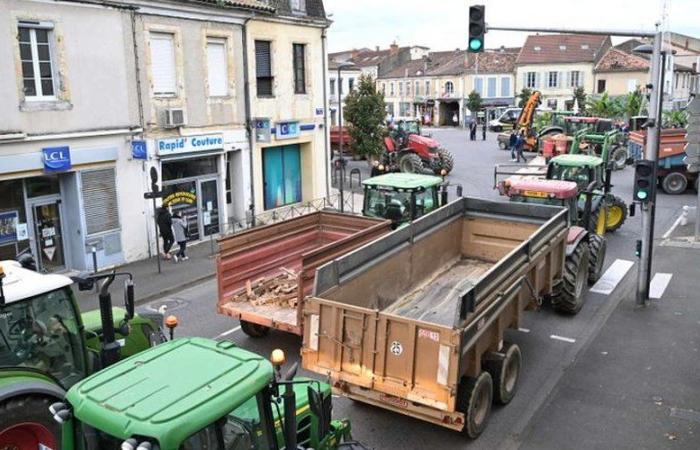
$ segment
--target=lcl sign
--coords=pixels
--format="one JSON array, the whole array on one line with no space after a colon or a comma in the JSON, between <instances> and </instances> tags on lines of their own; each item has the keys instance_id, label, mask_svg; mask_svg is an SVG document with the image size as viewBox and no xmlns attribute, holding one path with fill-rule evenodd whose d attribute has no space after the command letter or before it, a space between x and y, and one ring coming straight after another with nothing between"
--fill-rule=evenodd
<instances>
[{"instance_id":1,"label":"lcl sign","mask_svg":"<svg viewBox=\"0 0 700 450\"><path fill-rule=\"evenodd\" d=\"M68 146L63 146L61 147L42 148L44 167L45 172L59 172L71 169L72 165L71 166L70 150Z\"/></svg>"}]
</instances>

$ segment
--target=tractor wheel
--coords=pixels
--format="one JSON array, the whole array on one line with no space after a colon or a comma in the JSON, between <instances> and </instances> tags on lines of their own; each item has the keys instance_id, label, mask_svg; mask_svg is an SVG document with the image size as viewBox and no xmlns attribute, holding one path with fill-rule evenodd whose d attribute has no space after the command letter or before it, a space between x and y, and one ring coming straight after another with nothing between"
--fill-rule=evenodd
<instances>
[{"instance_id":1,"label":"tractor wheel","mask_svg":"<svg viewBox=\"0 0 700 450\"><path fill-rule=\"evenodd\" d=\"M466 418L464 427L462 431L469 437L473 439L477 438L483 431L487 424L490 413L493 396L493 381L491 376L488 372L484 371L476 378L465 377L461 381L458 388L458 396L457 401L458 410L465 414Z\"/></svg>"},{"instance_id":2,"label":"tractor wheel","mask_svg":"<svg viewBox=\"0 0 700 450\"><path fill-rule=\"evenodd\" d=\"M606 227L606 231L611 232L615 231L621 227L627 218L627 206L623 200L616 196L610 196L607 207Z\"/></svg>"},{"instance_id":3,"label":"tractor wheel","mask_svg":"<svg viewBox=\"0 0 700 450\"><path fill-rule=\"evenodd\" d=\"M257 338L261 338L266 336L269 332L269 327L241 320L240 323L241 329L244 333L250 337Z\"/></svg>"},{"instance_id":4,"label":"tractor wheel","mask_svg":"<svg viewBox=\"0 0 700 450\"><path fill-rule=\"evenodd\" d=\"M626 167L629 154L627 148L620 146L613 149L610 155L610 159L612 163L613 170L622 170Z\"/></svg>"},{"instance_id":5,"label":"tractor wheel","mask_svg":"<svg viewBox=\"0 0 700 450\"><path fill-rule=\"evenodd\" d=\"M588 244L585 240L581 240L578 244L572 254L568 256L565 262L562 279L552 297L551 302L553 307L557 312L574 315L578 313L582 307L584 302L584 288L588 279L589 267L589 249Z\"/></svg>"},{"instance_id":6,"label":"tractor wheel","mask_svg":"<svg viewBox=\"0 0 700 450\"><path fill-rule=\"evenodd\" d=\"M399 162L399 166L400 172L409 173L422 173L423 169L423 164L421 158L417 154L413 153L407 153L400 158Z\"/></svg>"},{"instance_id":7,"label":"tractor wheel","mask_svg":"<svg viewBox=\"0 0 700 450\"><path fill-rule=\"evenodd\" d=\"M60 449L60 426L54 420L49 410L49 406L57 400L49 397L27 395L11 398L0 404L0 449L25 450L35 450L41 448Z\"/></svg>"},{"instance_id":8,"label":"tractor wheel","mask_svg":"<svg viewBox=\"0 0 700 450\"><path fill-rule=\"evenodd\" d=\"M507 150L508 148L508 143L504 141L499 141L498 144L499 149L503 150Z\"/></svg>"},{"instance_id":9,"label":"tractor wheel","mask_svg":"<svg viewBox=\"0 0 700 450\"><path fill-rule=\"evenodd\" d=\"M448 151L440 148L437 152L442 164L441 163L442 169L446 170L448 174L451 172L454 166L454 158L452 154ZM438 169L438 175L440 172Z\"/></svg>"},{"instance_id":10,"label":"tractor wheel","mask_svg":"<svg viewBox=\"0 0 700 450\"><path fill-rule=\"evenodd\" d=\"M589 233L593 233L598 234L604 233L606 231L604 229L598 230L598 223L600 219L600 208L597 208L591 212L591 216L589 220L589 230L588 228ZM602 224L601 227L602 229Z\"/></svg>"},{"instance_id":11,"label":"tractor wheel","mask_svg":"<svg viewBox=\"0 0 700 450\"><path fill-rule=\"evenodd\" d=\"M598 281L602 274L606 252L607 244L605 237L594 233L589 233L589 258L590 256L589 264L588 283L591 285Z\"/></svg>"},{"instance_id":12,"label":"tractor wheel","mask_svg":"<svg viewBox=\"0 0 700 450\"><path fill-rule=\"evenodd\" d=\"M662 188L665 193L671 195L679 195L684 193L688 185L688 181L684 174L677 172L671 172L664 177L662 181Z\"/></svg>"},{"instance_id":13,"label":"tractor wheel","mask_svg":"<svg viewBox=\"0 0 700 450\"><path fill-rule=\"evenodd\" d=\"M518 345L509 343L504 343L501 351L497 353L493 352L488 354L482 363L486 371L491 375L494 386L494 401L498 404L504 405L510 402L515 394L522 364L522 357L520 349Z\"/></svg>"}]
</instances>

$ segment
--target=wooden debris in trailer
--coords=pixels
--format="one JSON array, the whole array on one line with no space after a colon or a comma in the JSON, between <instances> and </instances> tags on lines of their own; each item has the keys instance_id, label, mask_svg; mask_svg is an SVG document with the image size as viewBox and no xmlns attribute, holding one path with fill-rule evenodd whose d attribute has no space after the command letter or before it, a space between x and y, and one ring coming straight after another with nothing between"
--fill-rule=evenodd
<instances>
[{"instance_id":1,"label":"wooden debris in trailer","mask_svg":"<svg viewBox=\"0 0 700 450\"><path fill-rule=\"evenodd\" d=\"M245 289L233 296L232 302L241 302L248 301L252 306L271 305L293 308L297 306L297 290L298 286L297 282L298 274L293 270L282 267L280 273L274 276L259 279L254 281L250 280L246 281Z\"/></svg>"}]
</instances>

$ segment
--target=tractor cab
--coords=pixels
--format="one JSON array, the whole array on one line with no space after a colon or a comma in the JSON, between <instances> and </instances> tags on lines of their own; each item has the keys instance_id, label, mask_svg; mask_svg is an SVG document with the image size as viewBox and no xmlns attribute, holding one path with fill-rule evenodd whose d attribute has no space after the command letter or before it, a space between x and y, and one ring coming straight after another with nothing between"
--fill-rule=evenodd
<instances>
[{"instance_id":1,"label":"tractor cab","mask_svg":"<svg viewBox=\"0 0 700 450\"><path fill-rule=\"evenodd\" d=\"M320 381L296 377L296 364L283 376L280 370L285 358L282 350L275 350L270 361L249 351L239 348L232 342L193 337L173 340L109 367L76 384L66 395L64 402L51 405L55 420L62 424L62 450L142 449L161 450L231 450L309 448L328 450L339 449L341 441L350 437L350 426L347 421L331 420L331 399L330 386Z\"/></svg>"},{"instance_id":2,"label":"tractor cab","mask_svg":"<svg viewBox=\"0 0 700 450\"><path fill-rule=\"evenodd\" d=\"M547 179L565 181L571 181L577 184L579 191L583 192L589 189L589 187L594 181L596 187L603 186L604 178L604 168L603 161L600 157L580 154L567 154L556 156L550 160L547 169Z\"/></svg>"},{"instance_id":3,"label":"tractor cab","mask_svg":"<svg viewBox=\"0 0 700 450\"><path fill-rule=\"evenodd\" d=\"M614 125L611 119L606 119L597 117L579 116L570 116L564 118L564 131L566 135L573 136L577 132L584 130L595 133L604 133L613 129Z\"/></svg>"},{"instance_id":4,"label":"tractor cab","mask_svg":"<svg viewBox=\"0 0 700 450\"><path fill-rule=\"evenodd\" d=\"M578 190L576 183L569 181L550 180L537 178L521 178L517 179L509 179L502 182L500 189L504 195L508 196L511 202L532 203L566 207L569 211L570 223L576 223L578 220L577 212Z\"/></svg>"},{"instance_id":5,"label":"tractor cab","mask_svg":"<svg viewBox=\"0 0 700 450\"><path fill-rule=\"evenodd\" d=\"M363 215L369 217L373 217L391 220L395 228L401 225L412 221L436 209L446 200L445 186L441 177L409 173L390 173L370 178L363 181L364 192Z\"/></svg>"}]
</instances>

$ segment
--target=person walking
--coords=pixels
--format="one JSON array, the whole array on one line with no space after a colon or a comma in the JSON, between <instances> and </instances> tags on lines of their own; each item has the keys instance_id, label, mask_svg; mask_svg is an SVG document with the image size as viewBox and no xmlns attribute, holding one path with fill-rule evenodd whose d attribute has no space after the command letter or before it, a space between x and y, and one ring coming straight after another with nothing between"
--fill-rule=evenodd
<instances>
[{"instance_id":1,"label":"person walking","mask_svg":"<svg viewBox=\"0 0 700 450\"><path fill-rule=\"evenodd\" d=\"M487 124L485 118L484 121L482 125L482 140L485 141L486 139Z\"/></svg>"},{"instance_id":2,"label":"person walking","mask_svg":"<svg viewBox=\"0 0 700 450\"><path fill-rule=\"evenodd\" d=\"M470 123L470 139L471 141L475 141L476 140L476 136L477 126L476 122L473 118L472 121Z\"/></svg>"},{"instance_id":3,"label":"person walking","mask_svg":"<svg viewBox=\"0 0 700 450\"><path fill-rule=\"evenodd\" d=\"M523 153L523 150L525 142L525 129L521 130L517 137L516 144L516 153L517 161L519 164L522 157L523 162L527 162L527 157L526 159Z\"/></svg>"},{"instance_id":4,"label":"person walking","mask_svg":"<svg viewBox=\"0 0 700 450\"><path fill-rule=\"evenodd\" d=\"M511 162L516 162L516 147L518 138L518 134L514 128L511 132L509 139L509 147L511 154Z\"/></svg>"},{"instance_id":5,"label":"person walking","mask_svg":"<svg viewBox=\"0 0 700 450\"><path fill-rule=\"evenodd\" d=\"M184 261L189 259L186 255L186 250L188 235L188 228L186 219L176 212L173 216L172 225L174 237L179 246L179 250L173 258L174 262L178 262L178 258Z\"/></svg>"},{"instance_id":6,"label":"person walking","mask_svg":"<svg viewBox=\"0 0 700 450\"><path fill-rule=\"evenodd\" d=\"M157 223L160 235L163 241L163 250L162 257L167 260L171 259L170 251L174 242L174 239L172 225L172 217L167 207L160 207L157 212Z\"/></svg>"}]
</instances>

